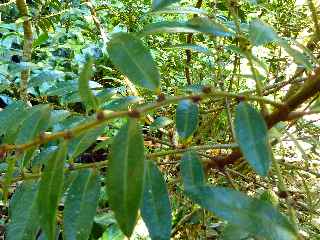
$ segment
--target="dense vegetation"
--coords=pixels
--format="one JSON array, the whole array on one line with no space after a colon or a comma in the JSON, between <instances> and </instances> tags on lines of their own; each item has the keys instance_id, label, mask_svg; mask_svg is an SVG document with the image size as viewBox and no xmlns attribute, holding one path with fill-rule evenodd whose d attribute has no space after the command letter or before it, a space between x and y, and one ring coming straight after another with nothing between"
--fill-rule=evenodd
<instances>
[{"instance_id":1,"label":"dense vegetation","mask_svg":"<svg viewBox=\"0 0 320 240\"><path fill-rule=\"evenodd\" d=\"M82 240L126 239L264 239L269 240L320 239L320 187L318 183L320 160L319 140L320 84L319 50L320 44L319 1L275 0L152 0L100 0L5 0L0 3L0 144L1 231L5 239L16 240L49 239Z\"/></svg>"}]
</instances>

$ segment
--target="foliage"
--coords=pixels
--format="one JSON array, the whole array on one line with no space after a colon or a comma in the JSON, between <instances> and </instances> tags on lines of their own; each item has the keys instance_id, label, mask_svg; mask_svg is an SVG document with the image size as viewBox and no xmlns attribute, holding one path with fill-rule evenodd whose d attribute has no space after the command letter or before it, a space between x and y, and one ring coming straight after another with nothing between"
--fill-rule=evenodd
<instances>
[{"instance_id":1,"label":"foliage","mask_svg":"<svg viewBox=\"0 0 320 240\"><path fill-rule=\"evenodd\" d=\"M254 0L203 1L169 0L115 0L103 1L99 0L1 1L0 11L0 187L4 213L0 222L4 229L5 240L55 239L77 240L136 239L316 239L320 236L319 219L319 151L319 104L320 82L319 53L320 27L316 1L310 0L299 6L298 1ZM138 230L146 227L142 235Z\"/></svg>"}]
</instances>

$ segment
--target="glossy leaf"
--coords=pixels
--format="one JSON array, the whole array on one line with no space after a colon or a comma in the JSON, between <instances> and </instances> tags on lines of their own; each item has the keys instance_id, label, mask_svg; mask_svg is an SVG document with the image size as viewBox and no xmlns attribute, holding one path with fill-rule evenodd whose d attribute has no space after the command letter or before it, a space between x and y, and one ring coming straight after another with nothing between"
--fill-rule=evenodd
<instances>
[{"instance_id":1,"label":"glossy leaf","mask_svg":"<svg viewBox=\"0 0 320 240\"><path fill-rule=\"evenodd\" d=\"M231 224L238 226L252 235L268 240L292 240L297 239L296 231L288 219L270 204L264 201L251 198L243 193L230 189L219 187L212 187L204 185L197 186L188 189L187 194L194 202L207 209L219 217L227 221Z\"/></svg>"},{"instance_id":2,"label":"glossy leaf","mask_svg":"<svg viewBox=\"0 0 320 240\"><path fill-rule=\"evenodd\" d=\"M80 74L79 83L79 94L83 102L85 103L87 110L97 109L97 103L98 103L96 98L92 92L90 88L89 82L92 76L93 61L92 57L91 59L90 57L84 66Z\"/></svg>"},{"instance_id":3,"label":"glossy leaf","mask_svg":"<svg viewBox=\"0 0 320 240\"><path fill-rule=\"evenodd\" d=\"M9 215L11 220L8 226L7 232L6 239L11 240L26 240L35 239L39 224L38 215L37 201L38 187L38 182L30 181L25 181L17 188L10 202L9 209Z\"/></svg>"},{"instance_id":4,"label":"glossy leaf","mask_svg":"<svg viewBox=\"0 0 320 240\"><path fill-rule=\"evenodd\" d=\"M185 190L186 190L191 187L193 187L199 185L205 184L206 180L202 164L198 154L196 152L192 151L187 151L183 156L181 162L181 171L182 179Z\"/></svg>"},{"instance_id":5,"label":"glossy leaf","mask_svg":"<svg viewBox=\"0 0 320 240\"><path fill-rule=\"evenodd\" d=\"M190 137L196 130L198 126L198 116L199 112L198 105L190 100L184 100L179 103L177 108L176 111L176 125L178 134L180 138L184 140Z\"/></svg>"},{"instance_id":6,"label":"glossy leaf","mask_svg":"<svg viewBox=\"0 0 320 240\"><path fill-rule=\"evenodd\" d=\"M235 120L235 127L236 139L245 158L256 172L262 176L267 176L272 160L272 153L270 145L268 139L268 131L267 126L263 118L260 113L247 103L241 102L237 108Z\"/></svg>"},{"instance_id":7,"label":"glossy leaf","mask_svg":"<svg viewBox=\"0 0 320 240\"><path fill-rule=\"evenodd\" d=\"M152 9L154 10L158 10L165 7L169 5L180 1L181 0L153 0L152 3Z\"/></svg>"},{"instance_id":8,"label":"glossy leaf","mask_svg":"<svg viewBox=\"0 0 320 240\"><path fill-rule=\"evenodd\" d=\"M59 146L59 148L46 163L40 182L38 200L37 202L39 207L40 222L42 229L49 240L55 240L56 230L56 217L57 207L59 203L63 188L64 178L64 165L66 157L67 147L66 142L62 142Z\"/></svg>"},{"instance_id":9,"label":"glossy leaf","mask_svg":"<svg viewBox=\"0 0 320 240\"><path fill-rule=\"evenodd\" d=\"M130 236L136 223L137 216L143 191L144 171L145 166L144 153L144 141L138 121L134 119L129 119L127 123L120 130L114 138L111 148L111 153L110 162L108 167L107 186L109 197L109 202L112 210L114 211L115 217L121 229L126 236Z\"/></svg>"},{"instance_id":10,"label":"glossy leaf","mask_svg":"<svg viewBox=\"0 0 320 240\"><path fill-rule=\"evenodd\" d=\"M277 41L280 39L278 35L273 29L271 26L265 23L259 19L255 19L250 22L249 32L249 36L251 41L253 45L257 46L272 42Z\"/></svg>"},{"instance_id":11,"label":"glossy leaf","mask_svg":"<svg viewBox=\"0 0 320 240\"><path fill-rule=\"evenodd\" d=\"M185 22L177 22L165 21L153 23L146 26L143 30L141 34L145 35L157 33L194 33L198 32L210 34L215 36L228 37L233 36L233 32L232 32L227 28L223 25L217 22L208 19L203 17L197 17Z\"/></svg>"},{"instance_id":12,"label":"glossy leaf","mask_svg":"<svg viewBox=\"0 0 320 240\"><path fill-rule=\"evenodd\" d=\"M160 75L156 64L151 55L149 50L145 47L140 39L136 37L132 34L124 33L119 33L114 35L108 45L108 50L109 56L111 60L120 70L124 74L136 85L152 90L157 90L160 85Z\"/></svg>"},{"instance_id":13,"label":"glossy leaf","mask_svg":"<svg viewBox=\"0 0 320 240\"><path fill-rule=\"evenodd\" d=\"M143 202L141 210L142 217L148 229L151 239L163 240L170 239L171 227L171 222L172 220L170 203L167 189L165 181L161 173L157 167L152 161L148 161L145 178L145 184L144 189Z\"/></svg>"},{"instance_id":14,"label":"glossy leaf","mask_svg":"<svg viewBox=\"0 0 320 240\"><path fill-rule=\"evenodd\" d=\"M69 240L85 240L89 239L94 217L96 213L96 208L97 208L100 190L100 185L99 178L96 171L90 170L83 170L78 173L78 175L71 185L68 191L64 206L64 216L63 220L64 228L64 239Z\"/></svg>"}]
</instances>

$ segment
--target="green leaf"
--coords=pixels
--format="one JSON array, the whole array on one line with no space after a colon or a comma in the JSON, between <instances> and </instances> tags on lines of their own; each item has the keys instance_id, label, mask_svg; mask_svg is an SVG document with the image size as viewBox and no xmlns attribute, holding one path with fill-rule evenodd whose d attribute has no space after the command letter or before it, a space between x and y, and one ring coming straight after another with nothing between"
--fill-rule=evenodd
<instances>
[{"instance_id":1,"label":"green leaf","mask_svg":"<svg viewBox=\"0 0 320 240\"><path fill-rule=\"evenodd\" d=\"M148 161L145 178L145 182L143 199L143 203L141 209L141 213L142 217L148 228L151 239L156 239L161 240L170 239L171 227L171 222L172 220L170 203L167 189L165 181L161 173L157 167L152 161Z\"/></svg>"},{"instance_id":2,"label":"green leaf","mask_svg":"<svg viewBox=\"0 0 320 240\"><path fill-rule=\"evenodd\" d=\"M40 133L44 132L48 127L50 120L50 116L51 114L49 105L37 105L39 106L32 107L22 122L17 134L17 136L15 142L17 144L23 144L31 141L37 137L38 137ZM32 157L35 150L35 148L32 148L22 154L21 157L22 162L23 166L27 166L27 165Z\"/></svg>"},{"instance_id":3,"label":"green leaf","mask_svg":"<svg viewBox=\"0 0 320 240\"><path fill-rule=\"evenodd\" d=\"M118 98L104 104L103 104L102 108L107 110L118 111L128 110L128 107L133 104L139 103L142 99L142 98L135 96L128 96L124 97Z\"/></svg>"},{"instance_id":4,"label":"green leaf","mask_svg":"<svg viewBox=\"0 0 320 240\"><path fill-rule=\"evenodd\" d=\"M184 100L179 103L177 108L176 111L176 125L178 134L180 138L184 140L190 137L196 130L198 126L198 116L199 112L198 105L190 100Z\"/></svg>"},{"instance_id":5,"label":"green leaf","mask_svg":"<svg viewBox=\"0 0 320 240\"><path fill-rule=\"evenodd\" d=\"M103 127L92 129L71 140L69 143L68 153L70 157L69 159L71 160L75 160L79 155L89 148L92 144L96 142L97 138L102 134L105 128Z\"/></svg>"},{"instance_id":6,"label":"green leaf","mask_svg":"<svg viewBox=\"0 0 320 240\"><path fill-rule=\"evenodd\" d=\"M126 236L130 236L136 223L137 216L143 191L144 171L145 166L144 155L144 141L138 121L135 119L129 119L127 124L125 124L114 138L111 148L111 155L108 169L107 184L107 188L109 196L109 201L111 208L115 213L115 217L121 229Z\"/></svg>"},{"instance_id":7,"label":"green leaf","mask_svg":"<svg viewBox=\"0 0 320 240\"><path fill-rule=\"evenodd\" d=\"M219 187L212 187L204 185L200 186L196 186L188 189L187 194L191 199L201 206L205 208L232 224L240 227L244 230L256 236L268 240L293 240L297 239L297 235L295 229L286 217L284 216L270 204L264 201L248 197L248 196L243 193L230 189Z\"/></svg>"},{"instance_id":8,"label":"green leaf","mask_svg":"<svg viewBox=\"0 0 320 240\"><path fill-rule=\"evenodd\" d=\"M197 33L197 32L210 34L215 36L228 37L235 35L230 30L223 25L207 18L201 17L197 17L185 22L176 22L164 21L150 24L145 27L140 35L147 35L157 33Z\"/></svg>"},{"instance_id":9,"label":"green leaf","mask_svg":"<svg viewBox=\"0 0 320 240\"><path fill-rule=\"evenodd\" d=\"M41 177L39 189L38 201L40 220L41 227L48 239L49 240L55 240L56 230L56 217L57 207L61 197L63 188L64 178L64 165L66 157L67 149L67 144L64 140L59 146L59 148L53 156L47 162L45 166L44 171Z\"/></svg>"},{"instance_id":10,"label":"green leaf","mask_svg":"<svg viewBox=\"0 0 320 240\"><path fill-rule=\"evenodd\" d=\"M28 115L24 120L21 125L20 129L15 142L17 144L22 144L32 140L40 133L46 130L50 120L50 106L48 105L39 105L32 108Z\"/></svg>"},{"instance_id":11,"label":"green leaf","mask_svg":"<svg viewBox=\"0 0 320 240\"><path fill-rule=\"evenodd\" d=\"M11 220L8 226L6 238L9 240L26 240L35 239L39 224L38 215L37 201L36 200L38 192L38 182L30 181L25 181L17 188L10 202L9 209L9 215Z\"/></svg>"},{"instance_id":12,"label":"green leaf","mask_svg":"<svg viewBox=\"0 0 320 240\"><path fill-rule=\"evenodd\" d=\"M207 16L208 14L205 10L194 7L172 7L168 8L162 8L158 10L151 12L151 14L160 14L165 13L165 14L169 13L176 14L195 14L200 15Z\"/></svg>"},{"instance_id":13,"label":"green leaf","mask_svg":"<svg viewBox=\"0 0 320 240\"><path fill-rule=\"evenodd\" d=\"M156 118L154 122L150 125L150 129L153 130L160 129L158 128L163 128L173 123L173 122L174 121L169 118L161 116L161 117Z\"/></svg>"},{"instance_id":14,"label":"green leaf","mask_svg":"<svg viewBox=\"0 0 320 240\"><path fill-rule=\"evenodd\" d=\"M287 41L282 39L279 41L279 45L284 48L287 53L291 56L292 56L294 60L297 64L301 64L302 65L309 70L312 70L313 68L312 64L310 62L306 56L306 55L299 51L291 47Z\"/></svg>"},{"instance_id":15,"label":"green leaf","mask_svg":"<svg viewBox=\"0 0 320 240\"><path fill-rule=\"evenodd\" d=\"M120 70L123 73L135 84L142 87L152 90L157 90L160 85L160 75L156 64L151 55L149 50L145 47L140 39L131 34L125 33L119 33L114 35L108 45L108 50L109 56L111 60Z\"/></svg>"},{"instance_id":16,"label":"green leaf","mask_svg":"<svg viewBox=\"0 0 320 240\"><path fill-rule=\"evenodd\" d=\"M273 29L271 26L263 22L263 21L259 19L255 19L250 22L249 31L249 38L253 45L257 46L272 42L277 41L280 39L278 35Z\"/></svg>"},{"instance_id":17,"label":"green leaf","mask_svg":"<svg viewBox=\"0 0 320 240\"><path fill-rule=\"evenodd\" d=\"M28 106L23 102L18 101L14 102L8 106L2 111L0 111L0 123L1 121L0 128L0 135L6 135L7 133L11 128L16 131L17 129L17 125L21 122L17 120L20 120L23 115L25 115L25 111L24 109Z\"/></svg>"},{"instance_id":18,"label":"green leaf","mask_svg":"<svg viewBox=\"0 0 320 240\"><path fill-rule=\"evenodd\" d=\"M178 49L182 49L189 50L205 54L209 56L214 56L213 52L209 49L205 47L199 45L193 44L181 44L177 45L171 46L168 48Z\"/></svg>"},{"instance_id":19,"label":"green leaf","mask_svg":"<svg viewBox=\"0 0 320 240\"><path fill-rule=\"evenodd\" d=\"M205 184L206 180L202 164L198 154L196 152L192 151L187 151L183 156L181 162L181 171L182 179L185 190L195 186Z\"/></svg>"},{"instance_id":20,"label":"green leaf","mask_svg":"<svg viewBox=\"0 0 320 240\"><path fill-rule=\"evenodd\" d=\"M33 41L32 46L34 48L38 46L39 46L45 42L49 39L49 36L47 32L42 34L37 38L37 39Z\"/></svg>"},{"instance_id":21,"label":"green leaf","mask_svg":"<svg viewBox=\"0 0 320 240\"><path fill-rule=\"evenodd\" d=\"M260 113L248 104L242 101L238 106L236 112L235 123L235 127L236 139L245 158L257 173L263 176L267 176L272 160L272 153L270 145L268 139L268 131L267 126L263 118Z\"/></svg>"},{"instance_id":22,"label":"green leaf","mask_svg":"<svg viewBox=\"0 0 320 240\"><path fill-rule=\"evenodd\" d=\"M80 74L79 83L79 94L82 100L85 104L87 109L87 111L94 109L95 111L97 108L97 100L93 93L92 92L89 85L89 80L90 80L92 76L93 61L92 57L91 59L90 57L84 66Z\"/></svg>"},{"instance_id":23,"label":"green leaf","mask_svg":"<svg viewBox=\"0 0 320 240\"><path fill-rule=\"evenodd\" d=\"M78 175L69 188L65 202L64 215L63 221L64 227L64 239L69 240L85 240L89 239L94 217L96 213L96 208L97 208L100 190L100 185L99 178L96 171L90 170L83 170L78 173Z\"/></svg>"},{"instance_id":24,"label":"green leaf","mask_svg":"<svg viewBox=\"0 0 320 240\"><path fill-rule=\"evenodd\" d=\"M154 10L158 10L172 4L181 1L179 0L153 0L152 3L152 9Z\"/></svg>"}]
</instances>

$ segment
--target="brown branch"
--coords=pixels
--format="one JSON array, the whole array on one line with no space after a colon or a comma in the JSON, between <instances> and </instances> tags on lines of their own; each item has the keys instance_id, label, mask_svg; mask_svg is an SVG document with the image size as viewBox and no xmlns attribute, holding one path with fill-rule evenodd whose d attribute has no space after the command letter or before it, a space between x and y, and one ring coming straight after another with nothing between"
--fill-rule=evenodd
<instances>
[{"instance_id":1,"label":"brown branch","mask_svg":"<svg viewBox=\"0 0 320 240\"><path fill-rule=\"evenodd\" d=\"M25 0L16 0L16 5L19 11L21 16L25 18L23 23L24 35L23 57L23 61L27 62L31 61L32 51L33 36L32 29L31 21L29 19L28 12L28 8ZM28 81L30 73L30 69L26 69L21 72L20 87L20 96L22 100L27 101L27 93Z\"/></svg>"},{"instance_id":2,"label":"brown branch","mask_svg":"<svg viewBox=\"0 0 320 240\"><path fill-rule=\"evenodd\" d=\"M189 67L191 63L192 55L191 51L192 50L188 49L186 51L186 62L185 71L185 75L188 85L191 85L192 83L192 81L190 75L190 67ZM187 41L186 39L187 44L191 44L193 39L193 33L189 33L187 36ZM198 0L195 7L199 9L200 8L201 8L203 0ZM198 16L195 13L194 17Z\"/></svg>"}]
</instances>

